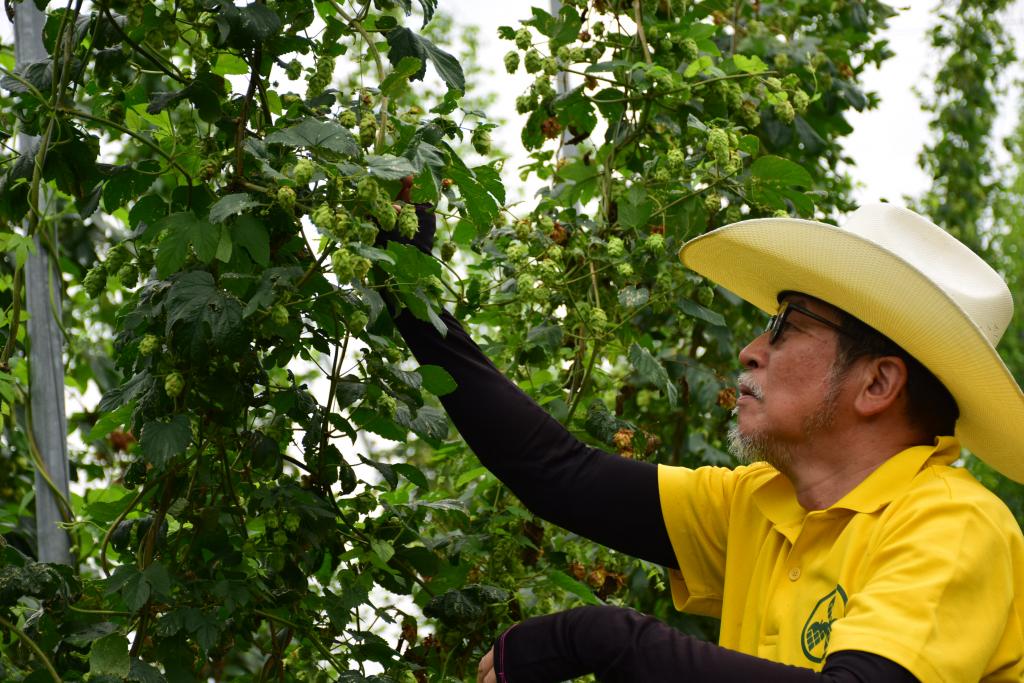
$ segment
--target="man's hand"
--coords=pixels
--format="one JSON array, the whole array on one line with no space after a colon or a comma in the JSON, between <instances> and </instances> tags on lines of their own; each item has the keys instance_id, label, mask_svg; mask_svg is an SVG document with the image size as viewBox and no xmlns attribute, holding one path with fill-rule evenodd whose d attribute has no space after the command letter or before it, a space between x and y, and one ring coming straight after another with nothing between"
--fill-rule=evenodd
<instances>
[{"instance_id":1,"label":"man's hand","mask_svg":"<svg viewBox=\"0 0 1024 683\"><path fill-rule=\"evenodd\" d=\"M494 668L494 649L492 648L483 656L478 665L477 683L497 683L496 674Z\"/></svg>"}]
</instances>

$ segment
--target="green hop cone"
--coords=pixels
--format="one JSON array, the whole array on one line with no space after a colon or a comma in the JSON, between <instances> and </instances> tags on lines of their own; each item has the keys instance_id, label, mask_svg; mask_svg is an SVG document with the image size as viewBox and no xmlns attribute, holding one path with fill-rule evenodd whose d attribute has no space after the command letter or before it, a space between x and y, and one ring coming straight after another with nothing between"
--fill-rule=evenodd
<instances>
[{"instance_id":1,"label":"green hop cone","mask_svg":"<svg viewBox=\"0 0 1024 683\"><path fill-rule=\"evenodd\" d=\"M550 76L557 74L559 70L558 63L556 59L552 57L548 57L543 60L542 64L542 68L544 73Z\"/></svg>"},{"instance_id":2,"label":"green hop cone","mask_svg":"<svg viewBox=\"0 0 1024 683\"><path fill-rule=\"evenodd\" d=\"M484 155L488 155L491 150L491 138L489 129L478 126L473 132L471 140L473 146L477 153Z\"/></svg>"},{"instance_id":3,"label":"green hop cone","mask_svg":"<svg viewBox=\"0 0 1024 683\"><path fill-rule=\"evenodd\" d=\"M140 355L147 356L152 354L160 347L160 339L154 335L150 334L146 334L141 340L138 348Z\"/></svg>"},{"instance_id":4,"label":"green hop cone","mask_svg":"<svg viewBox=\"0 0 1024 683\"><path fill-rule=\"evenodd\" d=\"M298 80L302 74L302 64L297 59L293 59L286 65L285 70L287 77L291 80Z\"/></svg>"},{"instance_id":5,"label":"green hop cone","mask_svg":"<svg viewBox=\"0 0 1024 683\"><path fill-rule=\"evenodd\" d=\"M712 128L709 132L706 144L706 150L711 153L715 160L719 164L724 164L728 162L730 149L728 135L726 131L718 128Z\"/></svg>"},{"instance_id":6,"label":"green hop cone","mask_svg":"<svg viewBox=\"0 0 1024 683\"><path fill-rule=\"evenodd\" d=\"M517 113L522 114L530 113L535 106L535 98L529 94L523 94L516 98L515 104Z\"/></svg>"},{"instance_id":7,"label":"green hop cone","mask_svg":"<svg viewBox=\"0 0 1024 683\"><path fill-rule=\"evenodd\" d=\"M276 304L271 311L271 318L275 326L282 327L288 323L290 316L286 307L281 304Z\"/></svg>"},{"instance_id":8,"label":"green hop cone","mask_svg":"<svg viewBox=\"0 0 1024 683\"><path fill-rule=\"evenodd\" d=\"M522 28L516 31L514 40L517 47L521 50L525 50L529 49L532 43L532 36L530 32L527 28Z\"/></svg>"},{"instance_id":9,"label":"green hop cone","mask_svg":"<svg viewBox=\"0 0 1024 683\"><path fill-rule=\"evenodd\" d=\"M504 63L507 73L512 74L516 72L520 64L520 57L517 51L509 51L504 58Z\"/></svg>"},{"instance_id":10,"label":"green hop cone","mask_svg":"<svg viewBox=\"0 0 1024 683\"><path fill-rule=\"evenodd\" d=\"M185 387L185 382L183 376L178 372L172 372L165 377L164 386L165 393L172 399L178 397L183 391Z\"/></svg>"},{"instance_id":11,"label":"green hop cone","mask_svg":"<svg viewBox=\"0 0 1024 683\"><path fill-rule=\"evenodd\" d=\"M693 38L685 38L680 45L680 49L684 58L689 61L695 60L699 55L699 48L696 42Z\"/></svg>"},{"instance_id":12,"label":"green hop cone","mask_svg":"<svg viewBox=\"0 0 1024 683\"><path fill-rule=\"evenodd\" d=\"M300 159L297 162L293 170L293 178L298 185L307 185L312 179L314 171L314 167L311 161L307 159Z\"/></svg>"},{"instance_id":13,"label":"green hop cone","mask_svg":"<svg viewBox=\"0 0 1024 683\"><path fill-rule=\"evenodd\" d=\"M627 262L617 264L616 270L619 275L623 277L631 277L633 274L633 268L631 264Z\"/></svg>"},{"instance_id":14,"label":"green hop cone","mask_svg":"<svg viewBox=\"0 0 1024 683\"><path fill-rule=\"evenodd\" d=\"M287 211L293 210L296 202L296 194L293 188L286 186L281 186L276 193L276 201L281 207Z\"/></svg>"},{"instance_id":15,"label":"green hop cone","mask_svg":"<svg viewBox=\"0 0 1024 683\"><path fill-rule=\"evenodd\" d=\"M296 512L290 512L285 516L284 526L287 531L294 532L299 529L301 522L301 518Z\"/></svg>"},{"instance_id":16,"label":"green hop cone","mask_svg":"<svg viewBox=\"0 0 1024 683\"><path fill-rule=\"evenodd\" d=\"M381 413L390 418L394 418L397 412L397 403L396 399L388 394L384 394L382 393L375 405L376 409Z\"/></svg>"},{"instance_id":17,"label":"green hop cone","mask_svg":"<svg viewBox=\"0 0 1024 683\"><path fill-rule=\"evenodd\" d=\"M796 112L793 105L788 101L779 101L773 106L773 110L777 118L784 123L789 124L794 122Z\"/></svg>"},{"instance_id":18,"label":"green hop cone","mask_svg":"<svg viewBox=\"0 0 1024 683\"><path fill-rule=\"evenodd\" d=\"M398 217L398 227L400 235L408 239L412 239L416 234L418 230L418 220L416 215L415 208L412 204L404 204Z\"/></svg>"},{"instance_id":19,"label":"green hop cone","mask_svg":"<svg viewBox=\"0 0 1024 683\"><path fill-rule=\"evenodd\" d=\"M132 289L138 285L139 277L139 271L133 264L127 263L119 268L117 272L117 278L125 288Z\"/></svg>"},{"instance_id":20,"label":"green hop cone","mask_svg":"<svg viewBox=\"0 0 1024 683\"><path fill-rule=\"evenodd\" d=\"M351 110L345 110L338 116L338 123L347 128L354 128L357 124L357 117L355 112Z\"/></svg>"},{"instance_id":21,"label":"green hop cone","mask_svg":"<svg viewBox=\"0 0 1024 683\"><path fill-rule=\"evenodd\" d=\"M396 220L396 215L393 204L383 195L379 195L372 204L371 209L372 214L377 220L382 229L389 232L395 228ZM415 229L412 233L415 234Z\"/></svg>"},{"instance_id":22,"label":"green hop cone","mask_svg":"<svg viewBox=\"0 0 1024 683\"><path fill-rule=\"evenodd\" d=\"M793 106L797 113L802 114L806 112L810 102L810 98L807 93L802 90L797 90L793 92L792 100Z\"/></svg>"},{"instance_id":23,"label":"green hop cone","mask_svg":"<svg viewBox=\"0 0 1024 683\"><path fill-rule=\"evenodd\" d=\"M105 264L101 263L96 263L87 273L82 283L84 289L87 295L94 300L106 289L107 271Z\"/></svg>"},{"instance_id":24,"label":"green hop cone","mask_svg":"<svg viewBox=\"0 0 1024 683\"><path fill-rule=\"evenodd\" d=\"M314 210L311 215L311 220L313 224L322 230L327 231L333 230L334 224L334 213L330 206L326 204L319 204Z\"/></svg>"},{"instance_id":25,"label":"green hop cone","mask_svg":"<svg viewBox=\"0 0 1024 683\"><path fill-rule=\"evenodd\" d=\"M774 66L778 70L784 70L788 68L789 64L789 56L785 53L780 52L775 55L773 59Z\"/></svg>"},{"instance_id":26,"label":"green hop cone","mask_svg":"<svg viewBox=\"0 0 1024 683\"><path fill-rule=\"evenodd\" d=\"M625 252L625 246L623 240L618 237L610 237L607 243L607 252L609 256L615 258L623 256Z\"/></svg>"},{"instance_id":27,"label":"green hop cone","mask_svg":"<svg viewBox=\"0 0 1024 683\"><path fill-rule=\"evenodd\" d=\"M716 193L710 193L704 197L704 207L709 214L716 214L721 208L721 197Z\"/></svg>"},{"instance_id":28,"label":"green hop cone","mask_svg":"<svg viewBox=\"0 0 1024 683\"><path fill-rule=\"evenodd\" d=\"M348 322L348 328L350 332L358 334L364 331L369 321L367 314L361 310L356 310L351 315Z\"/></svg>"},{"instance_id":29,"label":"green hop cone","mask_svg":"<svg viewBox=\"0 0 1024 683\"><path fill-rule=\"evenodd\" d=\"M288 535L282 530L278 530L273 533L272 539L275 546L283 546L287 544L288 540Z\"/></svg>"},{"instance_id":30,"label":"green hop cone","mask_svg":"<svg viewBox=\"0 0 1024 683\"><path fill-rule=\"evenodd\" d=\"M356 190L357 198L364 202L371 203L376 200L381 192L380 188L375 179L368 176L360 180L357 184Z\"/></svg>"},{"instance_id":31,"label":"green hop cone","mask_svg":"<svg viewBox=\"0 0 1024 683\"><path fill-rule=\"evenodd\" d=\"M110 248L106 254L105 265L109 273L115 273L130 259L130 254L127 249L123 244L117 244Z\"/></svg>"},{"instance_id":32,"label":"green hop cone","mask_svg":"<svg viewBox=\"0 0 1024 683\"><path fill-rule=\"evenodd\" d=\"M697 295L698 301L702 306L707 307L713 303L714 299L714 289L710 286L705 285L700 287L697 291Z\"/></svg>"},{"instance_id":33,"label":"green hop cone","mask_svg":"<svg viewBox=\"0 0 1024 683\"><path fill-rule=\"evenodd\" d=\"M665 239L663 234L659 233L652 233L645 239L645 248L653 254L658 255L664 252L665 248Z\"/></svg>"},{"instance_id":34,"label":"green hop cone","mask_svg":"<svg viewBox=\"0 0 1024 683\"><path fill-rule=\"evenodd\" d=\"M524 63L526 71L531 74L536 73L542 69L544 65L544 59L538 51L534 49L531 49L525 54Z\"/></svg>"},{"instance_id":35,"label":"green hop cone","mask_svg":"<svg viewBox=\"0 0 1024 683\"><path fill-rule=\"evenodd\" d=\"M456 246L454 242L446 241L441 245L440 255L443 262L450 262L456 251Z\"/></svg>"}]
</instances>

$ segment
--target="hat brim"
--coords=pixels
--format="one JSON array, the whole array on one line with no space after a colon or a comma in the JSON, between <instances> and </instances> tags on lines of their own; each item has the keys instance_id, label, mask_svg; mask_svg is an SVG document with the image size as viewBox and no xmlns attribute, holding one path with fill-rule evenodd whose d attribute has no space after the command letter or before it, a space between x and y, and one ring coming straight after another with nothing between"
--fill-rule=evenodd
<instances>
[{"instance_id":1,"label":"hat brim","mask_svg":"<svg viewBox=\"0 0 1024 683\"><path fill-rule=\"evenodd\" d=\"M957 402L960 413L956 433L962 444L985 462L1013 480L1024 483L1024 461L1018 456L1024 439L1024 395L994 347L961 307L917 268L876 243L830 224L798 219L775 218L748 220L717 229L690 241L680 250L679 259L688 267L770 314L776 312L778 294L790 290L811 295L850 313L890 338L923 364L946 386Z\"/></svg>"}]
</instances>

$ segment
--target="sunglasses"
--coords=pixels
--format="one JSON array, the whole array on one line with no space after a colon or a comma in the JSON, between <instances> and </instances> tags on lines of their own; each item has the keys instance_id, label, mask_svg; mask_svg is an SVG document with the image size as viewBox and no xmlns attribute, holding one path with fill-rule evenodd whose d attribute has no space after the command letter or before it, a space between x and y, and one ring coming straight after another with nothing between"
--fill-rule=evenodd
<instances>
[{"instance_id":1,"label":"sunglasses","mask_svg":"<svg viewBox=\"0 0 1024 683\"><path fill-rule=\"evenodd\" d=\"M769 319L765 331L769 336L768 338L769 344L774 344L779 337L789 316L794 310L833 329L842 334L850 334L838 324L821 316L806 308L798 304L786 301L782 303L777 313Z\"/></svg>"}]
</instances>

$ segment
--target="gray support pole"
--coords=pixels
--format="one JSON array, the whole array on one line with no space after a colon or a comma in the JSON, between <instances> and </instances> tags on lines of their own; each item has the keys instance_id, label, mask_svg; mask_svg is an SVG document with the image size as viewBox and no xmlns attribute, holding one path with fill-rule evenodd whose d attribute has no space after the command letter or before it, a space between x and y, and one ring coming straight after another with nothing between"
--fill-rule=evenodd
<instances>
[{"instance_id":1,"label":"gray support pole","mask_svg":"<svg viewBox=\"0 0 1024 683\"><path fill-rule=\"evenodd\" d=\"M66 436L67 428L64 397L64 375L62 334L56 321L62 310L60 274L51 263L44 244L56 244L55 230L48 240L41 240L38 231L35 238L36 252L27 258L25 274L26 304L29 313L28 330L32 432L45 468L60 494L67 500L69 473ZM58 525L63 522L62 503L38 470L35 477L36 521L39 562L71 564L69 535ZM41 39L45 18L32 1L15 4L15 42L16 64L42 60L47 58ZM23 154L32 148L38 139L19 133L17 144ZM40 192L40 211L46 203L46 193ZM49 229L41 222L37 230Z\"/></svg>"}]
</instances>

